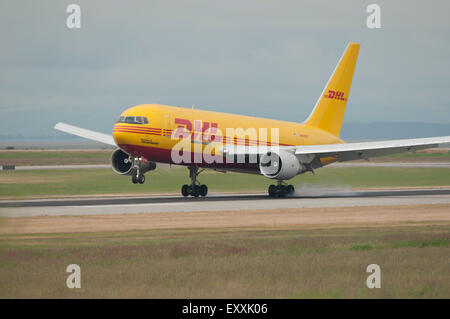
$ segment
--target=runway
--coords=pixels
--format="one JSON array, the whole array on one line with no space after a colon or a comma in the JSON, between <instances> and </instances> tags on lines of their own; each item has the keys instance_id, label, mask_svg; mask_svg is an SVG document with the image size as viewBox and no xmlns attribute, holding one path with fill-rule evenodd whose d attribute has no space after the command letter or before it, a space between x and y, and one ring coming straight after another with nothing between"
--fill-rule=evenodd
<instances>
[{"instance_id":1,"label":"runway","mask_svg":"<svg viewBox=\"0 0 450 319\"><path fill-rule=\"evenodd\" d=\"M12 201L0 201L0 217L53 216L100 215L146 213L195 212L206 211L232 211L274 209L342 207L410 205L431 204L450 204L450 188L416 189L391 189L358 191L346 190L337 190L318 188L300 189L301 194L287 198L269 198L265 193L253 194L212 194L204 198L198 198L174 196L124 197L110 197L55 199Z\"/></svg>"},{"instance_id":2,"label":"runway","mask_svg":"<svg viewBox=\"0 0 450 319\"><path fill-rule=\"evenodd\" d=\"M336 167L334 168L343 167L388 167L411 168L450 168L450 162L369 162L365 163L357 162L346 162L344 163L333 163L328 167ZM42 170L65 170L88 169L100 169L111 168L111 164L88 164L78 165L74 164L75 165L25 165L15 166L15 170L19 171ZM168 165L166 164L157 164L160 165Z\"/></svg>"}]
</instances>

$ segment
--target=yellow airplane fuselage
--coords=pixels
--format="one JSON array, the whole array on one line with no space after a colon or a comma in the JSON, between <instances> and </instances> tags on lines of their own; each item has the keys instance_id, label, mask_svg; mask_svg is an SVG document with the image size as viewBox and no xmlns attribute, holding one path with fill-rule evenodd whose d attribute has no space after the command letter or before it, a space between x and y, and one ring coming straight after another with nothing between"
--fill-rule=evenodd
<instances>
[{"instance_id":1,"label":"yellow airplane fuselage","mask_svg":"<svg viewBox=\"0 0 450 319\"><path fill-rule=\"evenodd\" d=\"M156 162L170 163L229 170L245 170L251 172L259 172L259 166L255 161L233 162L216 160L210 161L210 157L204 155L225 156L218 151L225 145L250 146L305 146L344 143L339 137L359 49L359 43L350 43L347 47L336 68L325 87L310 116L302 123L284 121L169 106L150 104L139 105L128 109L123 113L114 127L113 136L115 142L123 151L136 158L142 157L149 161ZM337 161L334 157L320 158L320 163L314 163L315 168ZM176 153L190 154L190 160L178 161ZM181 145L183 152L178 152Z\"/></svg>"},{"instance_id":2,"label":"yellow airplane fuselage","mask_svg":"<svg viewBox=\"0 0 450 319\"><path fill-rule=\"evenodd\" d=\"M225 145L251 146L266 145L271 146L312 145L344 143L340 138L319 128L302 123L283 121L247 116L153 104L144 104L129 108L121 114L121 118L145 117L149 123L133 123L119 122L115 124L113 131L113 137L117 145L131 156L143 157L148 161L174 164L170 153L183 137L189 137L191 147L187 150L193 154L204 151L211 142L217 147ZM257 171L259 167L255 164L221 163L208 163L203 160L192 164L201 167L236 170ZM322 166L334 162L335 158L322 159Z\"/></svg>"}]
</instances>

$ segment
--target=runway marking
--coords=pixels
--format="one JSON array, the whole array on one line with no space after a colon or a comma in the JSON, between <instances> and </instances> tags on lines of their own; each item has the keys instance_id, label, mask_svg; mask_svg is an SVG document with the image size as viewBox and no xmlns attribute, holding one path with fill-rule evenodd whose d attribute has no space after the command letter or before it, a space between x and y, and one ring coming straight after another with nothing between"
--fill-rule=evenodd
<instances>
[{"instance_id":1,"label":"runway marking","mask_svg":"<svg viewBox=\"0 0 450 319\"><path fill-rule=\"evenodd\" d=\"M121 207L139 207L158 206L172 206L185 204L187 203L146 203L148 204L142 203L144 204L118 204L98 205L84 205L81 207L86 208L102 208ZM63 206L66 207L75 207L80 208L80 206ZM48 207L52 207L50 206L42 206L42 208Z\"/></svg>"}]
</instances>

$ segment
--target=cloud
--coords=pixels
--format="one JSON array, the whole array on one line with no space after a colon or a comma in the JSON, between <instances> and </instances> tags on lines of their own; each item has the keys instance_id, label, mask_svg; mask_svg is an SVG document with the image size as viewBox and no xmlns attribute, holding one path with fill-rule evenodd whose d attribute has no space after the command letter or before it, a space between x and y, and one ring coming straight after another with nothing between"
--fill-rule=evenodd
<instances>
[{"instance_id":1,"label":"cloud","mask_svg":"<svg viewBox=\"0 0 450 319\"><path fill-rule=\"evenodd\" d=\"M6 122L24 115L35 119L44 110L48 121L22 128L29 134L53 132L50 123L75 117L79 125L89 125L92 117L108 128L116 115L129 106L142 103L155 103L190 106L194 103L198 108L284 119L303 120L309 113L348 41L361 41L361 48L346 117L350 121L384 120L409 121L450 122L448 84L450 80L450 44L447 40L450 32L450 21L446 18L450 7L447 1L436 1L431 5L422 1L378 1L382 10L382 30L368 30L365 25L367 1L352 0L344 1L321 0L308 2L255 0L241 1L98 1L78 0L82 14L82 29L69 31L65 25L67 1L1 1L0 6L0 37L3 49L0 53L0 112L9 115L0 117L0 135L20 130Z\"/></svg>"}]
</instances>

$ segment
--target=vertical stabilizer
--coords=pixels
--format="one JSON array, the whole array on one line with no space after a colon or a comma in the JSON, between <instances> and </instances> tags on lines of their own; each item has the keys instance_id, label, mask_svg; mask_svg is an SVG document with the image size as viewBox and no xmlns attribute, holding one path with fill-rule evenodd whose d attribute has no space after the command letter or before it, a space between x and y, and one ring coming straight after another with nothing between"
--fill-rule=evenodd
<instances>
[{"instance_id":1,"label":"vertical stabilizer","mask_svg":"<svg viewBox=\"0 0 450 319\"><path fill-rule=\"evenodd\" d=\"M344 53L327 83L312 112L304 124L317 127L335 135L339 136L344 116L347 100L349 96L351 84L360 46L358 43L349 43Z\"/></svg>"}]
</instances>

